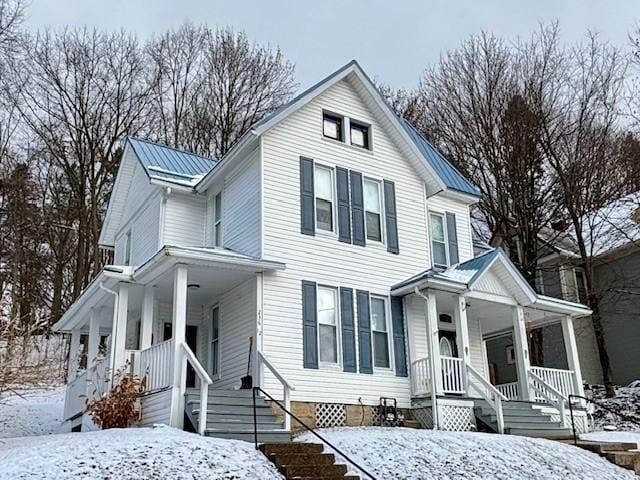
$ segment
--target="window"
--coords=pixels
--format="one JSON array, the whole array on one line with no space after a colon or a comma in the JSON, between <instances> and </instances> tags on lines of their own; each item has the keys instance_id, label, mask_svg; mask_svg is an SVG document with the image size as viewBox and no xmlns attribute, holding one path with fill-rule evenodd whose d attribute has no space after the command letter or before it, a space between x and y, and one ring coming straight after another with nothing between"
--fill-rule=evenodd
<instances>
[{"instance_id":1,"label":"window","mask_svg":"<svg viewBox=\"0 0 640 480\"><path fill-rule=\"evenodd\" d=\"M381 220L382 212L382 206L380 182L365 178L363 184L366 233L367 239L380 242L382 241L382 224Z\"/></svg>"},{"instance_id":2,"label":"window","mask_svg":"<svg viewBox=\"0 0 640 480\"><path fill-rule=\"evenodd\" d=\"M509 344L506 348L506 363L509 364L514 364L516 360L515 357L515 353L514 346Z\"/></svg>"},{"instance_id":3,"label":"window","mask_svg":"<svg viewBox=\"0 0 640 480\"><path fill-rule=\"evenodd\" d=\"M333 232L333 203L334 193L333 170L328 168L316 165L314 173L315 195L316 221L316 228L318 229Z\"/></svg>"},{"instance_id":4,"label":"window","mask_svg":"<svg viewBox=\"0 0 640 480\"><path fill-rule=\"evenodd\" d=\"M343 118L337 115L332 114L325 112L323 114L323 134L325 137L340 141L343 141Z\"/></svg>"},{"instance_id":5,"label":"window","mask_svg":"<svg viewBox=\"0 0 640 480\"><path fill-rule=\"evenodd\" d=\"M351 145L352 145L366 149L370 148L369 130L369 126L368 126L352 121L350 123L350 131Z\"/></svg>"},{"instance_id":6,"label":"window","mask_svg":"<svg viewBox=\"0 0 640 480\"><path fill-rule=\"evenodd\" d=\"M448 266L448 261L446 237L446 227L443 215L435 213L430 213L429 217L432 248L433 262L435 266L442 267Z\"/></svg>"},{"instance_id":7,"label":"window","mask_svg":"<svg viewBox=\"0 0 640 480\"><path fill-rule=\"evenodd\" d=\"M337 301L337 289L326 287L318 287L317 292L317 311L319 335L319 358L321 363L338 364L338 324Z\"/></svg>"},{"instance_id":8,"label":"window","mask_svg":"<svg viewBox=\"0 0 640 480\"><path fill-rule=\"evenodd\" d=\"M215 306L212 311L210 342L210 349L209 353L211 361L211 372L212 376L217 376L219 373L219 358L220 354L219 331L219 307Z\"/></svg>"},{"instance_id":9,"label":"window","mask_svg":"<svg viewBox=\"0 0 640 480\"><path fill-rule=\"evenodd\" d=\"M131 248L132 250L131 241L131 230L128 230L126 234L125 241L124 263L124 265L130 266L131 262Z\"/></svg>"},{"instance_id":10,"label":"window","mask_svg":"<svg viewBox=\"0 0 640 480\"><path fill-rule=\"evenodd\" d=\"M386 302L384 298L375 297L371 297L371 321L372 329L374 366L381 368L390 368L389 342L386 309Z\"/></svg>"},{"instance_id":11,"label":"window","mask_svg":"<svg viewBox=\"0 0 640 480\"><path fill-rule=\"evenodd\" d=\"M213 232L213 246L221 246L221 233L222 235L221 226L222 200L222 192L216 194L214 198L214 210L213 217L214 215Z\"/></svg>"},{"instance_id":12,"label":"window","mask_svg":"<svg viewBox=\"0 0 640 480\"><path fill-rule=\"evenodd\" d=\"M575 278L576 282L576 298L579 303L586 304L587 302L587 296L586 279L585 272L581 269L574 269Z\"/></svg>"}]
</instances>

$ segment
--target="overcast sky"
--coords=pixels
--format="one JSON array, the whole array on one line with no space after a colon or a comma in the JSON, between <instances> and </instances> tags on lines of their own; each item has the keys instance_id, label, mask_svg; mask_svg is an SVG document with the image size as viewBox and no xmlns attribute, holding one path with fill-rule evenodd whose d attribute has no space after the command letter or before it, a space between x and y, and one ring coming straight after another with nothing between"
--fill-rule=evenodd
<instances>
[{"instance_id":1,"label":"overcast sky","mask_svg":"<svg viewBox=\"0 0 640 480\"><path fill-rule=\"evenodd\" d=\"M297 77L302 87L312 84L353 58L357 59L370 75L396 87L411 87L416 84L424 67L434 63L442 52L456 48L468 35L487 30L508 39L526 36L536 29L539 21L559 20L564 41L572 42L583 38L587 29L597 30L605 40L626 47L628 31L634 22L640 19L640 0L503 0L452 0L446 1L424 0L328 0L312 1L253 0L31 0L28 23L31 29L47 26L88 25L110 30L123 28L136 33L143 39L169 28L175 28L186 20L212 25L229 25L246 31L251 40L280 46L287 58L296 64Z\"/></svg>"}]
</instances>

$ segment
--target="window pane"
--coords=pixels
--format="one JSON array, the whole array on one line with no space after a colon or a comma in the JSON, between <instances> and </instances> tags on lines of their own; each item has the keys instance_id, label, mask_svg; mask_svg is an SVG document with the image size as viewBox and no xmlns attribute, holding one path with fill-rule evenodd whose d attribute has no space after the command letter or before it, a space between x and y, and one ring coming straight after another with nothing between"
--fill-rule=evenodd
<instances>
[{"instance_id":1,"label":"window pane","mask_svg":"<svg viewBox=\"0 0 640 480\"><path fill-rule=\"evenodd\" d=\"M219 343L216 339L216 341L212 342L212 372L214 375L218 373L218 369L219 347Z\"/></svg>"},{"instance_id":2,"label":"window pane","mask_svg":"<svg viewBox=\"0 0 640 480\"><path fill-rule=\"evenodd\" d=\"M372 326L373 330L385 332L387 329L386 322L386 318L385 303L384 299L371 297L371 312Z\"/></svg>"},{"instance_id":3,"label":"window pane","mask_svg":"<svg viewBox=\"0 0 640 480\"><path fill-rule=\"evenodd\" d=\"M439 215L433 215L433 213L430 217L431 231L432 240L436 241L445 242L444 226L443 221L443 217Z\"/></svg>"},{"instance_id":4,"label":"window pane","mask_svg":"<svg viewBox=\"0 0 640 480\"><path fill-rule=\"evenodd\" d=\"M582 271L575 271L577 288L578 300L581 303L586 303L587 299L586 284L584 274Z\"/></svg>"},{"instance_id":5,"label":"window pane","mask_svg":"<svg viewBox=\"0 0 640 480\"><path fill-rule=\"evenodd\" d=\"M212 319L212 339L218 339L219 335L219 311L217 308L213 310Z\"/></svg>"},{"instance_id":6,"label":"window pane","mask_svg":"<svg viewBox=\"0 0 640 480\"><path fill-rule=\"evenodd\" d=\"M380 214L374 213L367 211L366 214L367 239L377 241L382 241L381 234Z\"/></svg>"},{"instance_id":7,"label":"window pane","mask_svg":"<svg viewBox=\"0 0 640 480\"><path fill-rule=\"evenodd\" d=\"M214 246L220 246L221 244L221 230L220 226L221 226L218 222L214 227Z\"/></svg>"},{"instance_id":8,"label":"window pane","mask_svg":"<svg viewBox=\"0 0 640 480\"><path fill-rule=\"evenodd\" d=\"M373 341L374 353L374 367L389 368L389 356L388 337L387 333L375 332L373 334L374 343Z\"/></svg>"},{"instance_id":9,"label":"window pane","mask_svg":"<svg viewBox=\"0 0 640 480\"><path fill-rule=\"evenodd\" d=\"M381 212L380 206L379 183L365 179L364 184L364 204L365 210L377 213Z\"/></svg>"},{"instance_id":10,"label":"window pane","mask_svg":"<svg viewBox=\"0 0 640 480\"><path fill-rule=\"evenodd\" d=\"M432 242L434 263L437 265L447 265L446 252L446 248L444 243L434 241Z\"/></svg>"},{"instance_id":11,"label":"window pane","mask_svg":"<svg viewBox=\"0 0 640 480\"><path fill-rule=\"evenodd\" d=\"M324 325L319 325L320 353L320 361L322 362L337 363L338 359L337 354L337 343L336 326Z\"/></svg>"},{"instance_id":12,"label":"window pane","mask_svg":"<svg viewBox=\"0 0 640 480\"><path fill-rule=\"evenodd\" d=\"M331 170L324 168L316 168L314 177L315 185L314 185L316 197L324 199L329 201L333 200L332 187L332 174Z\"/></svg>"},{"instance_id":13,"label":"window pane","mask_svg":"<svg viewBox=\"0 0 640 480\"><path fill-rule=\"evenodd\" d=\"M215 217L216 223L221 217L221 195L219 192L215 197Z\"/></svg>"},{"instance_id":14,"label":"window pane","mask_svg":"<svg viewBox=\"0 0 640 480\"><path fill-rule=\"evenodd\" d=\"M336 325L336 298L334 290L326 288L318 288L317 293L318 322L323 324Z\"/></svg>"},{"instance_id":15,"label":"window pane","mask_svg":"<svg viewBox=\"0 0 640 480\"><path fill-rule=\"evenodd\" d=\"M323 134L328 137L333 139L342 140L342 121L340 118L331 116L325 114L323 120Z\"/></svg>"},{"instance_id":16,"label":"window pane","mask_svg":"<svg viewBox=\"0 0 640 480\"><path fill-rule=\"evenodd\" d=\"M359 125L351 124L351 143L354 145L359 146L364 148L368 148L368 128L364 126Z\"/></svg>"},{"instance_id":17,"label":"window pane","mask_svg":"<svg viewBox=\"0 0 640 480\"><path fill-rule=\"evenodd\" d=\"M317 228L322 230L333 231L332 224L332 203L328 201L317 198L316 201L316 216Z\"/></svg>"}]
</instances>

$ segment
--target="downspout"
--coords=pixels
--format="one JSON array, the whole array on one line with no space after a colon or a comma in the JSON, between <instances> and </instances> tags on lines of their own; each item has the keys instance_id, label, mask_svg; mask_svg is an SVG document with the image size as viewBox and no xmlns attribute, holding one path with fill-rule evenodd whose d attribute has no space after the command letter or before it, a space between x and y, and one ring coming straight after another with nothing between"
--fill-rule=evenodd
<instances>
[{"instance_id":1,"label":"downspout","mask_svg":"<svg viewBox=\"0 0 640 480\"><path fill-rule=\"evenodd\" d=\"M113 385L114 366L113 363L115 360L115 338L117 334L117 323L114 317L112 320L112 333L110 343L110 354L109 369L111 373L111 381ZM118 307L119 296L117 292L108 288L104 286L104 282L100 282L99 287L106 292L114 296L114 316L117 311Z\"/></svg>"},{"instance_id":2,"label":"downspout","mask_svg":"<svg viewBox=\"0 0 640 480\"><path fill-rule=\"evenodd\" d=\"M418 296L424 299L426 305L427 305L425 318L427 323L427 332L428 336L427 341L427 345L430 369L431 393L432 409L432 421L434 430L438 430L439 427L438 422L437 400L436 381L436 371L432 353L432 337L433 333L431 330L431 322L428 313L428 297L421 292L416 285L414 288L414 293Z\"/></svg>"}]
</instances>

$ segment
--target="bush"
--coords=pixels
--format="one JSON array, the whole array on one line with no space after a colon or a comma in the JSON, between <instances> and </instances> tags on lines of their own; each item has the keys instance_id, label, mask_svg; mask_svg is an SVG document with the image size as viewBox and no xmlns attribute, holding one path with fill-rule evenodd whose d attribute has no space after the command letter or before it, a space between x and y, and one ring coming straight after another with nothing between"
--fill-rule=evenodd
<instances>
[{"instance_id":1,"label":"bush","mask_svg":"<svg viewBox=\"0 0 640 480\"><path fill-rule=\"evenodd\" d=\"M124 372L126 367L117 372L116 376L116 380L108 392L96 400L87 400L86 408L87 412L95 424L101 429L118 428L128 428L139 420L139 395L145 390L146 384L146 377L141 379Z\"/></svg>"}]
</instances>

